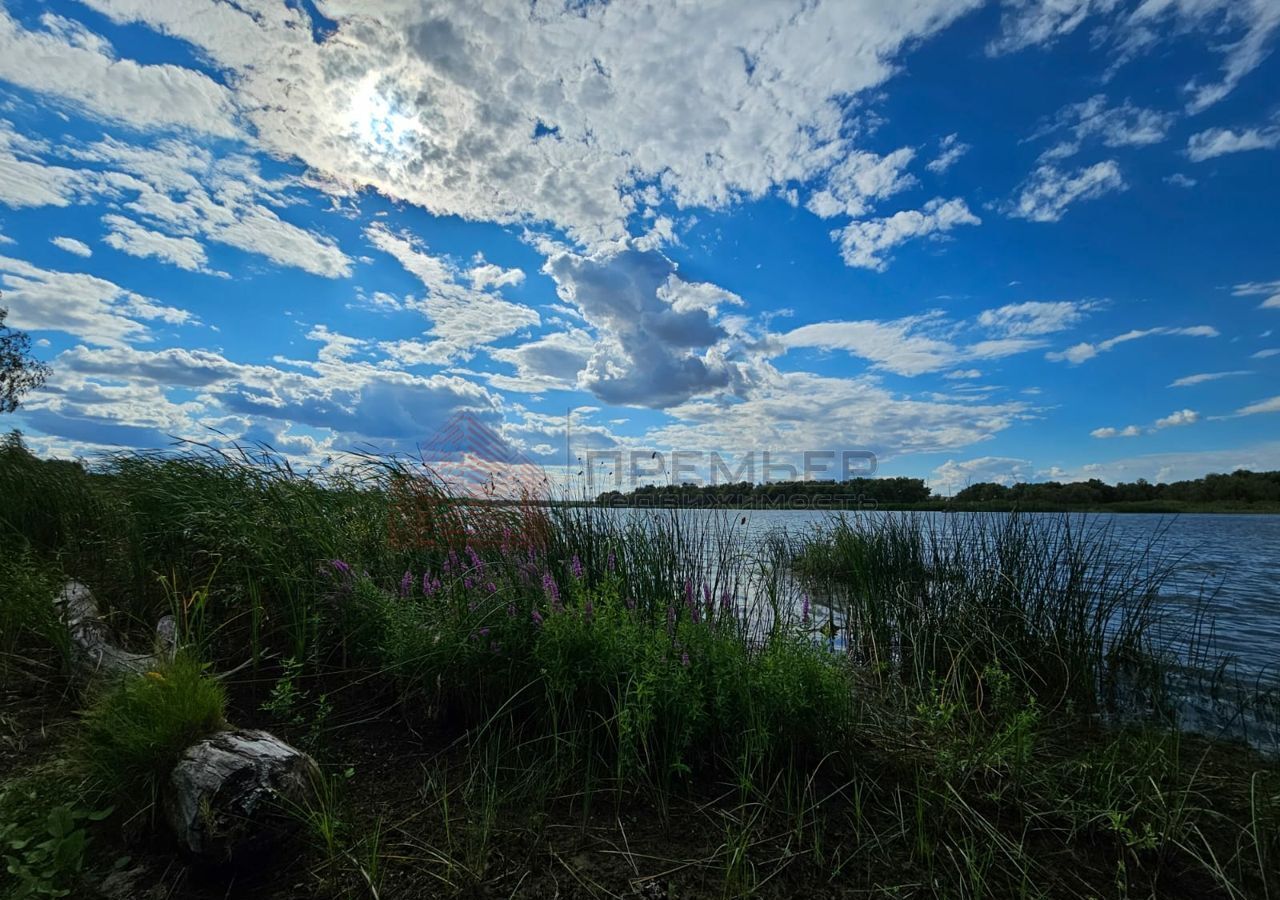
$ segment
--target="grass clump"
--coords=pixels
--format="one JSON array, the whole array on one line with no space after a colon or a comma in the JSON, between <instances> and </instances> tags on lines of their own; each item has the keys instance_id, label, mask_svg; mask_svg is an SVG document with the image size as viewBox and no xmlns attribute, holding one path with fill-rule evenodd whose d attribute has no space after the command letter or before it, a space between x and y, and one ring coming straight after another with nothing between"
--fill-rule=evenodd
<instances>
[{"instance_id":1,"label":"grass clump","mask_svg":"<svg viewBox=\"0 0 1280 900\"><path fill-rule=\"evenodd\" d=\"M187 747L203 737L225 727L226 692L222 684L206 675L202 664L181 653L172 662L139 676L125 676L94 689L84 710L75 756L81 767L109 795L115 796L120 802L144 808L156 800L160 786Z\"/></svg>"}]
</instances>

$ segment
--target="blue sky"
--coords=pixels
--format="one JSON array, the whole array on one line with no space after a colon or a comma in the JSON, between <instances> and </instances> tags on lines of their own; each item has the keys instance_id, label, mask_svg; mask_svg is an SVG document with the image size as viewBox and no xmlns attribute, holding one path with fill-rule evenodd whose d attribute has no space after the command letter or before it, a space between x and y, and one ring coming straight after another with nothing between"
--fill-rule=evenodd
<instances>
[{"instance_id":1,"label":"blue sky","mask_svg":"<svg viewBox=\"0 0 1280 900\"><path fill-rule=\"evenodd\" d=\"M573 409L572 451L770 453L794 461L805 451L872 450L881 474L922 476L943 493L975 480L1182 478L1239 467L1280 469L1280 95L1280 4L1270 0L923 0L917 3L738 0L723 3L112 0L0 0L0 289L13 326L30 331L54 375L10 420L38 451L64 456L171 445L175 439L262 441L306 464L361 448L415 453L460 411L495 429L528 460L553 466L564 460L566 411Z\"/></svg>"}]
</instances>

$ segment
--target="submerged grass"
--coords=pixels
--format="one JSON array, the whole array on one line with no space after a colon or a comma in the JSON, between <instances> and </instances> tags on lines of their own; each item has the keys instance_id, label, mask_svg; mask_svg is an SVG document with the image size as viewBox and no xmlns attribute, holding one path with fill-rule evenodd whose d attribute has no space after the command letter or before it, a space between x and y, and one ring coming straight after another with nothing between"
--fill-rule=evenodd
<instances>
[{"instance_id":1,"label":"submerged grass","mask_svg":"<svg viewBox=\"0 0 1280 900\"><path fill-rule=\"evenodd\" d=\"M782 896L885 892L906 896L1276 896L1280 891L1280 769L1237 746L1179 736L1163 688L1169 630L1196 622L1169 620L1159 592L1168 569L1155 547L1122 547L1076 521L953 515L935 529L919 518L836 519L814 534L749 541L737 516L678 513L629 517L597 508L460 502L437 477L397 460L369 459L325 473L299 473L268 453L195 448L181 455L122 455L92 471L34 460L13 440L0 449L0 486L12 488L0 510L0 562L19 587L0 595L0 650L12 672L55 681L64 638L41 606L63 576L84 579L109 606L118 631L141 645L158 615L174 613L186 652L174 669L96 694L66 755L90 746L101 778L143 797L186 740L223 719L222 686L202 674L204 664L226 674L228 717L254 720L307 745L335 772L303 815L315 839L312 889L337 895L394 897L434 893L520 895Z\"/></svg>"}]
</instances>

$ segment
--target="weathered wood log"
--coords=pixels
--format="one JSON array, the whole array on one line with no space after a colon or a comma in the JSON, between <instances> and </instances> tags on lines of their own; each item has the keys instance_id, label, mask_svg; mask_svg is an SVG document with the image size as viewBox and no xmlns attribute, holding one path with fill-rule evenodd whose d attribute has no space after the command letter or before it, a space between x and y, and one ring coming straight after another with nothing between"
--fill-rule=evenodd
<instances>
[{"instance_id":1,"label":"weathered wood log","mask_svg":"<svg viewBox=\"0 0 1280 900\"><path fill-rule=\"evenodd\" d=\"M299 819L295 812L307 801L319 771L313 759L263 730L227 730L207 737L187 749L172 772L162 798L165 817L183 849L191 855L207 862L239 861L268 849L296 830Z\"/></svg>"},{"instance_id":2,"label":"weathered wood log","mask_svg":"<svg viewBox=\"0 0 1280 900\"><path fill-rule=\"evenodd\" d=\"M240 860L269 848L294 830L298 818L287 813L305 805L319 771L312 757L262 730L232 730L217 732L188 747L166 781L161 798L164 814L181 848L193 858L214 863ZM132 653L114 644L91 591L80 582L69 581L55 600L63 614L81 672L87 677L102 675L126 677L141 675L172 659L176 649L176 627L172 616L164 616L157 625L155 654Z\"/></svg>"},{"instance_id":3,"label":"weathered wood log","mask_svg":"<svg viewBox=\"0 0 1280 900\"><path fill-rule=\"evenodd\" d=\"M68 581L55 601L59 606L71 637L73 651L79 666L86 675L102 674L113 675L141 674L156 668L159 664L173 657L176 643L176 627L172 616L164 616L156 627L156 652L149 654L134 653L121 648L111 641L108 627L103 620L95 599L87 586L77 581Z\"/></svg>"}]
</instances>

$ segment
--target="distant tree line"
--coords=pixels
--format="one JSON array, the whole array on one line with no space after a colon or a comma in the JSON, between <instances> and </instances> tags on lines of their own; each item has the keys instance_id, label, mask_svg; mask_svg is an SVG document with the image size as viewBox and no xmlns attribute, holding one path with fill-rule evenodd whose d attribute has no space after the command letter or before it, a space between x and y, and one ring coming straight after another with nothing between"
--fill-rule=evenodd
<instances>
[{"instance_id":1,"label":"distant tree line","mask_svg":"<svg viewBox=\"0 0 1280 900\"><path fill-rule=\"evenodd\" d=\"M1259 504L1280 505L1280 471L1262 472L1239 470L1229 474L1210 474L1197 479L1154 484L1144 479L1111 485L1096 479L1080 482L1031 482L1008 485L986 482L968 485L949 499L933 494L922 478L855 478L843 481L815 480L761 483L743 482L716 484L642 485L629 492L611 491L600 494L596 502L608 506L726 508L944 508L953 507L1032 510L1089 509L1120 505L1173 509L1198 506L1237 507Z\"/></svg>"},{"instance_id":2,"label":"distant tree line","mask_svg":"<svg viewBox=\"0 0 1280 900\"><path fill-rule=\"evenodd\" d=\"M1110 485L1096 479L1080 482L1061 483L1056 481L1019 483L1009 486L986 482L969 485L954 495L953 501L961 503L1005 503L1035 506L1099 506L1118 503L1166 502L1210 504L1280 502L1280 471L1256 472L1241 469L1229 474L1210 474L1197 479L1154 484L1144 479Z\"/></svg>"},{"instance_id":3,"label":"distant tree line","mask_svg":"<svg viewBox=\"0 0 1280 900\"><path fill-rule=\"evenodd\" d=\"M932 492L922 479L902 477L887 478L856 478L843 481L817 480L754 483L746 481L717 484L643 485L629 492L610 491L599 495L598 503L614 506L786 508L790 506L827 506L835 508L854 508L858 506L911 505L929 501Z\"/></svg>"}]
</instances>

